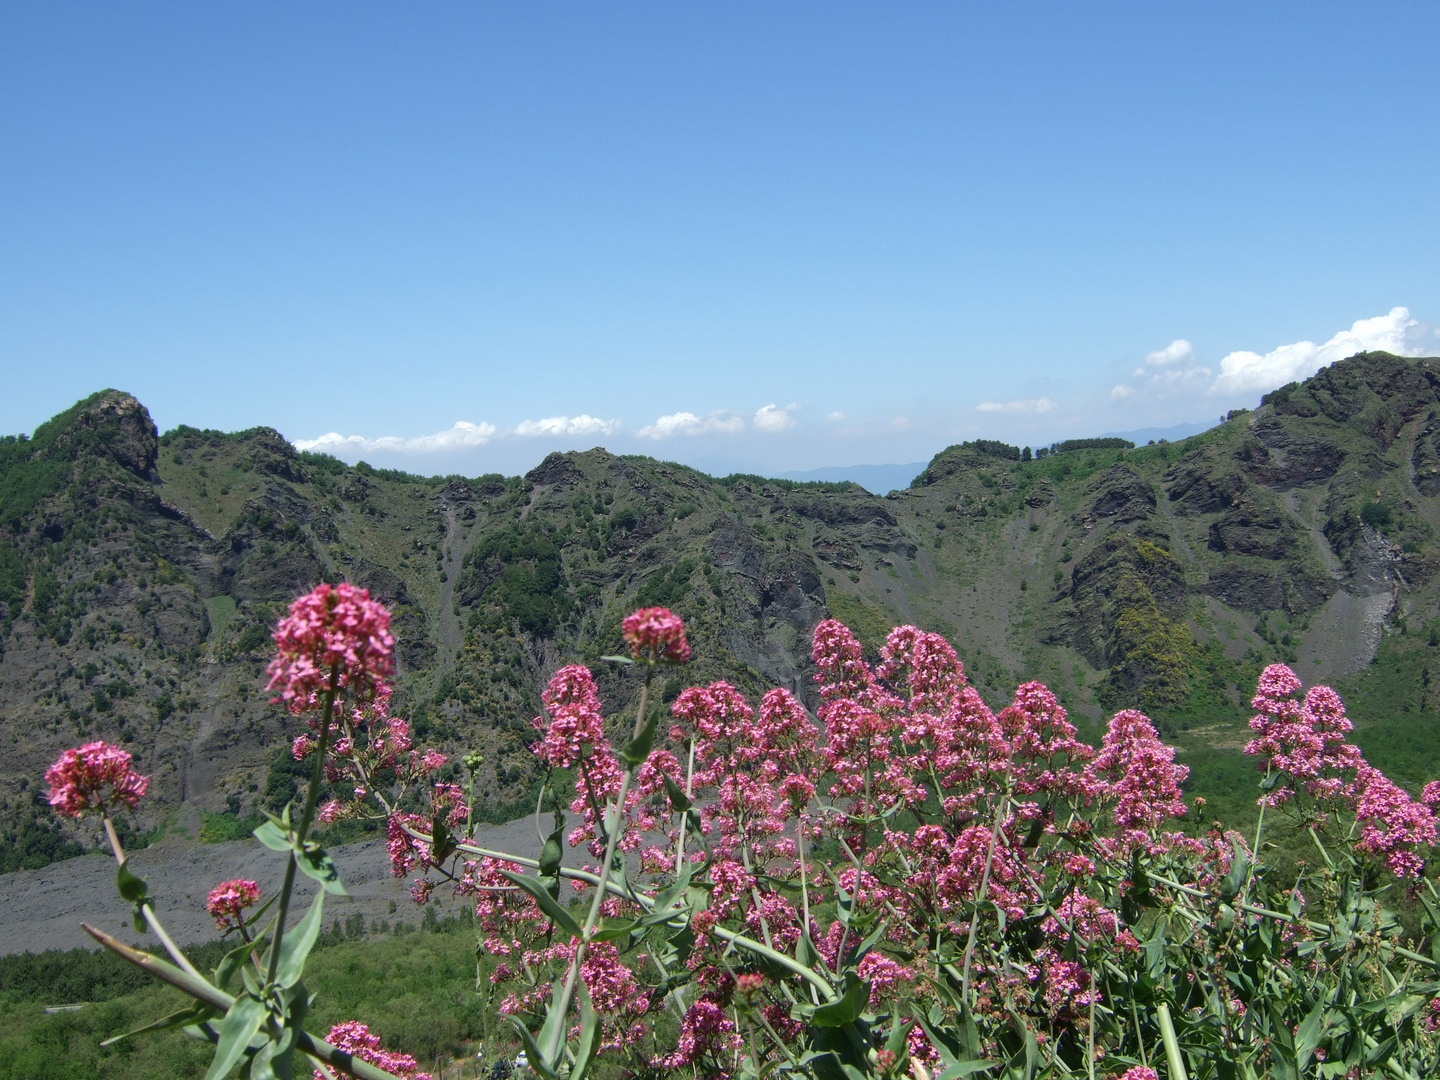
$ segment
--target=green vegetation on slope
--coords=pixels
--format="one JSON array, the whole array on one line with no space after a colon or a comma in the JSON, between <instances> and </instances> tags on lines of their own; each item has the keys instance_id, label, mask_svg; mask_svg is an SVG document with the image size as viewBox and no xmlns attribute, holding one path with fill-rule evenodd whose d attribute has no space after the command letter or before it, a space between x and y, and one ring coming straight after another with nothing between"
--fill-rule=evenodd
<instances>
[{"instance_id":1,"label":"green vegetation on slope","mask_svg":"<svg viewBox=\"0 0 1440 1080\"><path fill-rule=\"evenodd\" d=\"M724 678L754 695L773 685L810 688L810 631L831 614L854 624L872 658L891 623L912 622L947 634L987 703L1002 707L1022 678L1047 680L1093 738L1106 711L1142 706L1218 786L1229 784L1238 752L1255 676L1266 661L1286 660L1313 681L1363 666L1383 598L1396 598L1390 625L1426 625L1440 614L1440 363L1371 354L1346 360L1189 440L1134 448L1117 439L1068 440L1031 453L988 439L946 448L906 491L879 499L850 484L808 484L739 475L715 479L684 466L599 451L552 455L524 477L421 477L299 452L266 428L231 434L181 427L157 437L141 404L114 391L86 399L35 433L0 444L0 739L9 739L2 782L35 781L64 746L99 737L131 747L153 780L143 831L185 802L199 804L210 836L231 835L256 813L293 797L297 779L279 752L298 731L262 689L270 626L292 596L322 578L364 584L393 611L400 670L394 710L410 719L416 740L452 754L484 752L476 812L493 820L534 800L533 725L544 681L556 664L615 652L620 619L636 605L662 603L687 617L697 661L664 687ZM623 712L638 688L633 672L601 672L605 707ZM30 833L20 861L71 851ZM0 809L0 829L21 830L15 805Z\"/></svg>"}]
</instances>

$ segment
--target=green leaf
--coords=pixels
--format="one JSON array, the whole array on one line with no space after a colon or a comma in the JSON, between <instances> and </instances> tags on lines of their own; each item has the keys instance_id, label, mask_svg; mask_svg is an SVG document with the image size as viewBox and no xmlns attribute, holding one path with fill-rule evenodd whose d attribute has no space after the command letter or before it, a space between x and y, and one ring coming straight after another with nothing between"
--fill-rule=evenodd
<instances>
[{"instance_id":1,"label":"green leaf","mask_svg":"<svg viewBox=\"0 0 1440 1080\"><path fill-rule=\"evenodd\" d=\"M279 960L276 971L276 981L279 986L288 988L298 982L303 973L306 960L318 937L321 926L324 891L317 893L307 914L282 940Z\"/></svg>"},{"instance_id":2,"label":"green leaf","mask_svg":"<svg viewBox=\"0 0 1440 1080\"><path fill-rule=\"evenodd\" d=\"M562 817L560 824L548 836L543 846L539 859L539 872L542 877L553 878L558 877L563 855L562 841L563 837L564 821Z\"/></svg>"},{"instance_id":3,"label":"green leaf","mask_svg":"<svg viewBox=\"0 0 1440 1080\"><path fill-rule=\"evenodd\" d=\"M862 980L852 971L845 971L846 991L840 999L816 1008L812 1017L812 1023L817 1026L837 1028L853 1022L859 1018L868 1004L870 995L870 984Z\"/></svg>"},{"instance_id":4,"label":"green leaf","mask_svg":"<svg viewBox=\"0 0 1440 1080\"><path fill-rule=\"evenodd\" d=\"M903 1057L906 1050L908 1035L914 1025L913 1021L909 1023L904 1023L897 1017L892 1024L890 1033L887 1039L885 1048L898 1057Z\"/></svg>"},{"instance_id":5,"label":"green leaf","mask_svg":"<svg viewBox=\"0 0 1440 1080\"><path fill-rule=\"evenodd\" d=\"M885 920L881 920L876 927L854 950L851 956L851 962L858 963L881 939L888 928L888 924Z\"/></svg>"},{"instance_id":6,"label":"green leaf","mask_svg":"<svg viewBox=\"0 0 1440 1080\"><path fill-rule=\"evenodd\" d=\"M1227 902L1232 900L1238 895L1249 875L1251 865L1249 857L1239 841L1234 841L1233 846L1233 853L1232 867L1222 883L1221 898Z\"/></svg>"},{"instance_id":7,"label":"green leaf","mask_svg":"<svg viewBox=\"0 0 1440 1080\"><path fill-rule=\"evenodd\" d=\"M796 959L803 965L813 968L819 959L818 955L810 939L802 931L796 943Z\"/></svg>"},{"instance_id":8,"label":"green leaf","mask_svg":"<svg viewBox=\"0 0 1440 1080\"><path fill-rule=\"evenodd\" d=\"M619 655L606 655L599 658L602 661L631 665L637 662L630 657Z\"/></svg>"},{"instance_id":9,"label":"green leaf","mask_svg":"<svg viewBox=\"0 0 1440 1080\"><path fill-rule=\"evenodd\" d=\"M221 989L228 991L229 985L234 979L254 949L254 943L247 942L231 950L223 957L220 963L214 970L215 977L214 984Z\"/></svg>"},{"instance_id":10,"label":"green leaf","mask_svg":"<svg viewBox=\"0 0 1440 1080\"><path fill-rule=\"evenodd\" d=\"M328 854L321 848L315 847L302 852L296 852L297 867L305 875L320 884L326 892L339 895L347 895L333 862Z\"/></svg>"},{"instance_id":11,"label":"green leaf","mask_svg":"<svg viewBox=\"0 0 1440 1080\"><path fill-rule=\"evenodd\" d=\"M197 1003L133 1030L102 1041L99 1045L104 1048L138 1035L181 1027L202 1021L214 1015L214 1011L207 1006Z\"/></svg>"},{"instance_id":12,"label":"green leaf","mask_svg":"<svg viewBox=\"0 0 1440 1080\"><path fill-rule=\"evenodd\" d=\"M267 1015L267 1010L262 1002L245 994L237 999L219 1025L220 1037L215 1056L204 1080L222 1080L239 1061L244 1054L250 1041L259 1030Z\"/></svg>"},{"instance_id":13,"label":"green leaf","mask_svg":"<svg viewBox=\"0 0 1440 1080\"><path fill-rule=\"evenodd\" d=\"M683 864L680 874L672 883L656 895L651 914L668 911L672 916L688 912L684 906L677 910L675 906L677 901L683 899L687 893L692 875L693 865L687 859Z\"/></svg>"},{"instance_id":14,"label":"green leaf","mask_svg":"<svg viewBox=\"0 0 1440 1080\"><path fill-rule=\"evenodd\" d=\"M128 902L137 903L146 897L149 888L144 881L129 871L128 858L119 864L116 877L117 887L122 898Z\"/></svg>"},{"instance_id":15,"label":"green leaf","mask_svg":"<svg viewBox=\"0 0 1440 1080\"><path fill-rule=\"evenodd\" d=\"M639 927L637 922L611 925L592 933L591 941L613 941L628 937Z\"/></svg>"},{"instance_id":16,"label":"green leaf","mask_svg":"<svg viewBox=\"0 0 1440 1080\"><path fill-rule=\"evenodd\" d=\"M514 873L503 869L501 874L534 897L544 913L566 932L575 937L580 937L582 933L581 927L569 912L558 903L535 878Z\"/></svg>"},{"instance_id":17,"label":"green leaf","mask_svg":"<svg viewBox=\"0 0 1440 1080\"><path fill-rule=\"evenodd\" d=\"M580 1038L575 1054L575 1062L570 1071L569 1080L582 1080L595 1057L599 1046L601 1035L601 1022L594 1010L584 979L577 981L577 998L580 1010Z\"/></svg>"},{"instance_id":18,"label":"green leaf","mask_svg":"<svg viewBox=\"0 0 1440 1080\"><path fill-rule=\"evenodd\" d=\"M693 802L667 774L662 773L662 777L670 804L675 812L683 813L691 808Z\"/></svg>"},{"instance_id":19,"label":"green leaf","mask_svg":"<svg viewBox=\"0 0 1440 1080\"><path fill-rule=\"evenodd\" d=\"M1307 1066L1312 1055L1321 1042L1324 1032L1324 1016L1326 1005L1325 1000L1320 1000L1300 1025L1295 1035L1295 1055L1297 1068L1302 1074Z\"/></svg>"},{"instance_id":20,"label":"green leaf","mask_svg":"<svg viewBox=\"0 0 1440 1080\"><path fill-rule=\"evenodd\" d=\"M534 1038L525 1026L521 1018L512 1015L508 1017L515 1027L523 1045L529 1067L533 1070L544 1080L559 1080L544 1060Z\"/></svg>"},{"instance_id":21,"label":"green leaf","mask_svg":"<svg viewBox=\"0 0 1440 1080\"><path fill-rule=\"evenodd\" d=\"M294 1030L287 1027L280 1042L267 1040L252 1056L249 1069L248 1080L293 1080L293 1062Z\"/></svg>"},{"instance_id":22,"label":"green leaf","mask_svg":"<svg viewBox=\"0 0 1440 1080\"><path fill-rule=\"evenodd\" d=\"M673 962L673 966L685 966L692 951L696 940L695 934L688 925L666 939L667 950L663 955L667 963Z\"/></svg>"},{"instance_id":23,"label":"green leaf","mask_svg":"<svg viewBox=\"0 0 1440 1080\"><path fill-rule=\"evenodd\" d=\"M262 918L272 905L278 900L279 895L277 892L264 902L249 918L245 920L244 925L247 928L254 926Z\"/></svg>"},{"instance_id":24,"label":"green leaf","mask_svg":"<svg viewBox=\"0 0 1440 1080\"><path fill-rule=\"evenodd\" d=\"M973 1059L975 1060L958 1061L945 1068L943 1072L937 1074L936 1080L957 1080L961 1077L988 1070L993 1067L994 1062L984 1059Z\"/></svg>"},{"instance_id":25,"label":"green leaf","mask_svg":"<svg viewBox=\"0 0 1440 1080\"><path fill-rule=\"evenodd\" d=\"M291 844L288 833L280 828L274 821L267 821L254 829L252 835L266 847L275 851L284 852L292 850Z\"/></svg>"},{"instance_id":26,"label":"green leaf","mask_svg":"<svg viewBox=\"0 0 1440 1080\"><path fill-rule=\"evenodd\" d=\"M853 899L846 891L832 872L831 876L836 892L836 916L842 926L849 927L853 913L854 904Z\"/></svg>"},{"instance_id":27,"label":"green leaf","mask_svg":"<svg viewBox=\"0 0 1440 1080\"><path fill-rule=\"evenodd\" d=\"M963 1039L963 1047L968 1057L978 1060L983 1052L983 1046L976 1023L968 1003L962 998L960 1002L960 1013L962 1021L961 1032Z\"/></svg>"},{"instance_id":28,"label":"green leaf","mask_svg":"<svg viewBox=\"0 0 1440 1080\"><path fill-rule=\"evenodd\" d=\"M145 916L145 907L154 908L154 901L152 897L146 896L135 902L132 914L132 925L137 934L146 932L148 928L148 922Z\"/></svg>"},{"instance_id":29,"label":"green leaf","mask_svg":"<svg viewBox=\"0 0 1440 1080\"><path fill-rule=\"evenodd\" d=\"M619 750L619 756L632 768L637 768L644 763L649 756L655 738L659 713L654 713L636 737Z\"/></svg>"}]
</instances>

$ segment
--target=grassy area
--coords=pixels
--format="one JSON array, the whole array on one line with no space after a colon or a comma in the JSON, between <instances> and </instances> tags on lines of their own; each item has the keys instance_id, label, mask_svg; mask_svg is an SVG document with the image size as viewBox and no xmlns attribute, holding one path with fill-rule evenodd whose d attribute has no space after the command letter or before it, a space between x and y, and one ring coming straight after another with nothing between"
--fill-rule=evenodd
<instances>
[{"instance_id":1,"label":"grassy area","mask_svg":"<svg viewBox=\"0 0 1440 1080\"><path fill-rule=\"evenodd\" d=\"M182 994L154 983L127 964L107 954L78 951L0 957L0 1080L89 1080L100 1075L110 1080L187 1080L204 1074L212 1049L175 1031L143 1036L105 1049L101 1041L149 1022L184 1005ZM482 997L476 993L474 939L467 920L430 920L431 930L378 939L346 940L337 927L326 934L307 967L306 983L316 998L307 1029L322 1034L340 1020L362 1020L381 1036L388 1048L408 1052L438 1077L437 1060L451 1080L475 1074L475 1044L490 1028L492 1055L514 1053L508 1027L485 1013ZM209 946L196 950L195 962L204 969L219 961L220 948ZM86 1002L79 1010L46 1014L45 1007Z\"/></svg>"}]
</instances>

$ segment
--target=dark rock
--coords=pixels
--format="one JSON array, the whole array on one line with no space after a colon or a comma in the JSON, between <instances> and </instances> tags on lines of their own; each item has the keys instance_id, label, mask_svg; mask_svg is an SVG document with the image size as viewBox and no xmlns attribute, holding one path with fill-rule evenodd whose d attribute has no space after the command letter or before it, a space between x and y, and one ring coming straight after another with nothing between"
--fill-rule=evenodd
<instances>
[{"instance_id":1,"label":"dark rock","mask_svg":"<svg viewBox=\"0 0 1440 1080\"><path fill-rule=\"evenodd\" d=\"M818 557L832 566L849 571L861 571L864 567L857 550L849 544L838 540L822 540L815 545L815 551Z\"/></svg>"},{"instance_id":2,"label":"dark rock","mask_svg":"<svg viewBox=\"0 0 1440 1080\"><path fill-rule=\"evenodd\" d=\"M1093 497L1088 506L1077 515L1077 520L1110 518L1119 523L1144 519L1154 511L1157 502L1150 485L1145 481L1127 464L1117 462L1090 486Z\"/></svg>"},{"instance_id":3,"label":"dark rock","mask_svg":"<svg viewBox=\"0 0 1440 1080\"><path fill-rule=\"evenodd\" d=\"M535 485L546 485L566 487L573 487L585 481L585 475L576 465L571 454L555 452L549 455L525 476L526 480Z\"/></svg>"},{"instance_id":4,"label":"dark rock","mask_svg":"<svg viewBox=\"0 0 1440 1080\"><path fill-rule=\"evenodd\" d=\"M276 431L270 428L258 428L246 433L251 437L250 454L256 471L295 483L303 483L307 477L295 448Z\"/></svg>"},{"instance_id":5,"label":"dark rock","mask_svg":"<svg viewBox=\"0 0 1440 1080\"><path fill-rule=\"evenodd\" d=\"M1109 666L1114 649L1116 623L1124 611L1132 607L1153 605L1165 618L1178 619L1185 615L1187 590L1182 566L1167 552L1157 545L1120 533L1112 533L1079 560L1072 572L1068 596L1074 602L1075 614L1070 622L1073 646L1097 666Z\"/></svg>"},{"instance_id":6,"label":"dark rock","mask_svg":"<svg viewBox=\"0 0 1440 1080\"><path fill-rule=\"evenodd\" d=\"M1288 514L1254 491L1244 495L1216 521L1211 524L1208 537L1208 547L1215 552L1241 554L1274 560L1285 559L1298 554L1306 540L1306 534Z\"/></svg>"},{"instance_id":7,"label":"dark rock","mask_svg":"<svg viewBox=\"0 0 1440 1080\"><path fill-rule=\"evenodd\" d=\"M113 460L139 477L149 478L157 460L159 447L158 432L147 410L131 395L117 391L107 391L77 413L67 430L55 440L50 453L71 456L86 453L86 448L97 442Z\"/></svg>"},{"instance_id":8,"label":"dark rock","mask_svg":"<svg viewBox=\"0 0 1440 1080\"><path fill-rule=\"evenodd\" d=\"M1252 427L1254 442L1242 450L1245 471L1257 482L1276 490L1282 490L1317 483L1335 475L1344 460L1344 454L1333 441L1317 436L1306 437L1293 431L1277 416L1272 414L1258 419Z\"/></svg>"},{"instance_id":9,"label":"dark rock","mask_svg":"<svg viewBox=\"0 0 1440 1080\"><path fill-rule=\"evenodd\" d=\"M1440 494L1440 411L1432 410L1426 417L1416 437L1411 456L1414 486L1423 496L1434 497Z\"/></svg>"},{"instance_id":10,"label":"dark rock","mask_svg":"<svg viewBox=\"0 0 1440 1080\"><path fill-rule=\"evenodd\" d=\"M1047 478L1042 478L1026 495L1024 501L1027 506L1038 509L1050 505L1056 499L1056 490L1052 482Z\"/></svg>"},{"instance_id":11,"label":"dark rock","mask_svg":"<svg viewBox=\"0 0 1440 1080\"><path fill-rule=\"evenodd\" d=\"M877 499L847 495L836 495L825 499L813 498L795 500L790 504L799 514L833 527L871 524L894 527L898 524L892 513Z\"/></svg>"},{"instance_id":12,"label":"dark rock","mask_svg":"<svg viewBox=\"0 0 1440 1080\"><path fill-rule=\"evenodd\" d=\"M1245 486L1244 478L1236 470L1218 468L1211 453L1203 449L1188 453L1164 474L1168 499L1177 504L1178 511L1190 515L1206 514L1218 512L1230 506Z\"/></svg>"}]
</instances>

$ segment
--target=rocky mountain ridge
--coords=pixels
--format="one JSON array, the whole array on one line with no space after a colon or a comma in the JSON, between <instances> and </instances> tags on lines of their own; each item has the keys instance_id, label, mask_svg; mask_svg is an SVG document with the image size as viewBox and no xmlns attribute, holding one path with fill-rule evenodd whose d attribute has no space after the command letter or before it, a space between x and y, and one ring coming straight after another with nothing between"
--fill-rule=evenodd
<instances>
[{"instance_id":1,"label":"rocky mountain ridge","mask_svg":"<svg viewBox=\"0 0 1440 1080\"><path fill-rule=\"evenodd\" d=\"M665 698L690 682L726 677L751 693L776 684L810 695L809 632L825 616L845 619L873 650L893 623L914 622L949 635L986 699L1002 705L1020 678L1044 678L1080 717L1128 704L1149 708L1185 748L1230 753L1256 671L1274 658L1292 662L1308 680L1365 672L1389 633L1435 620L1440 559L1440 360L1361 354L1267 396L1261 406L1191 439L1136 448L1115 439L1078 440L1034 453L983 440L941 451L908 490L879 499L853 484L805 484L747 476L713 478L680 465L597 450L552 455L524 477L423 478L298 452L270 428L231 434L181 427L160 436L140 402L116 390L93 395L26 437L0 440L0 780L12 795L0 814L14 863L64 847L35 801L38 777L63 747L94 736L124 742L154 780L145 827L219 827L289 798L296 780L282 753L291 729L262 688L269 627L291 597L322 579L357 581L391 605L401 646L398 701L420 737L448 751L485 750L484 812L500 817L529 797L535 773L526 747L542 684L558 664L616 651L619 619L639 604L664 603L686 615L697 663L667 680ZM599 668L605 704L618 712L635 691L627 675Z\"/></svg>"}]
</instances>

